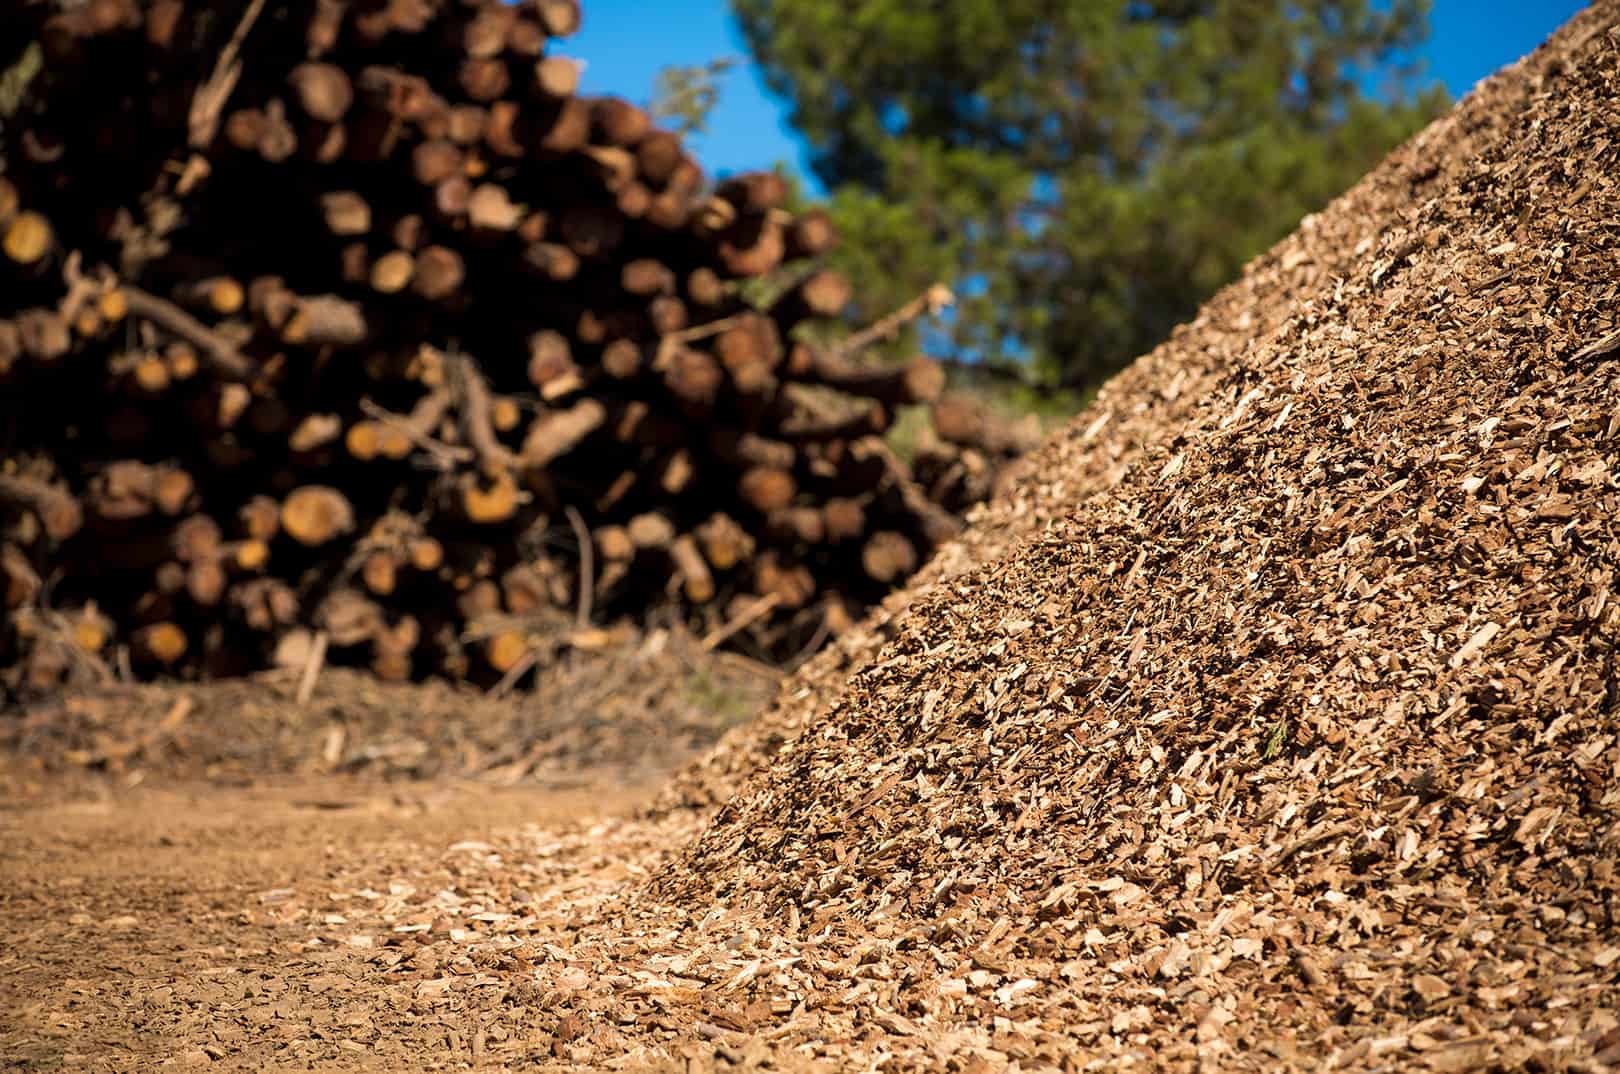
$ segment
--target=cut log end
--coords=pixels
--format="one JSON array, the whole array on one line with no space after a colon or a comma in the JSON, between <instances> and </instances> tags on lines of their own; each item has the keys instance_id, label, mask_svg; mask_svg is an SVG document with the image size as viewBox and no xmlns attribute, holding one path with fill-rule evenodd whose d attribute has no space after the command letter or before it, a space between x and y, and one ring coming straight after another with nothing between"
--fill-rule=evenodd
<instances>
[{"instance_id":1,"label":"cut log end","mask_svg":"<svg viewBox=\"0 0 1620 1074\"><path fill-rule=\"evenodd\" d=\"M282 505L280 519L282 530L301 544L312 547L324 544L352 531L355 525L355 513L347 498L335 488L311 485L300 488L289 495Z\"/></svg>"}]
</instances>

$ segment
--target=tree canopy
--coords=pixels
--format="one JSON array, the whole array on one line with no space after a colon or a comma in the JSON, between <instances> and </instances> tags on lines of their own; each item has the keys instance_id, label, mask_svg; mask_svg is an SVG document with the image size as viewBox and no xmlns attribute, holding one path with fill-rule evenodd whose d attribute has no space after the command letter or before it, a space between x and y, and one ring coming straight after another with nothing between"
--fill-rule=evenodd
<instances>
[{"instance_id":1,"label":"tree canopy","mask_svg":"<svg viewBox=\"0 0 1620 1074\"><path fill-rule=\"evenodd\" d=\"M1445 104L1442 90L1419 91L1409 58L1428 31L1425 0L731 0L746 40L771 90L786 99L846 238L841 258L861 283L862 317L899 304L938 279L954 285L963 299L947 329L955 356L989 362L1023 361L1026 372L1048 385L1087 386L1151 346L1250 259L1349 184Z\"/></svg>"}]
</instances>

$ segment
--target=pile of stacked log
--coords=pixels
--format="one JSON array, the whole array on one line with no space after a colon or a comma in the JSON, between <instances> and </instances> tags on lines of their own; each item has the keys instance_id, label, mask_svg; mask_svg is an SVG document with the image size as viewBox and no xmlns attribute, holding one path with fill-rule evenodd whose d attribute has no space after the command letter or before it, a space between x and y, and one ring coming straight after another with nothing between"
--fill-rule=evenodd
<instances>
[{"instance_id":1,"label":"pile of stacked log","mask_svg":"<svg viewBox=\"0 0 1620 1074\"><path fill-rule=\"evenodd\" d=\"M190 0L91 0L72 4L22 3L0 16L0 608L0 662L10 689L50 687L77 673L222 675L308 658L312 649L394 680L434 674L493 683L519 673L547 632L670 607L711 636L779 657L844 626L957 530L959 511L988 493L996 468L1028 443L949 393L935 362L868 362L864 348L904 319L934 311L949 295L931 294L871 330L828 344L853 286L823 262L837 240L823 213L790 214L787 181L767 171L711 183L677 138L624 99L578 95L580 64L555 49L581 22L578 0L256 0L233 6ZM884 439L899 409L930 404L938 426L913 470Z\"/></svg>"}]
</instances>

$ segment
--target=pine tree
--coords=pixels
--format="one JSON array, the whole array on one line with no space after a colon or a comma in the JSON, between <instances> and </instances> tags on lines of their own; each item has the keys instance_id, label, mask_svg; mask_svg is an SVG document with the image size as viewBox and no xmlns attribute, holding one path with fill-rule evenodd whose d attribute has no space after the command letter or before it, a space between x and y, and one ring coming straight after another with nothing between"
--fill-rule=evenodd
<instances>
[{"instance_id":1,"label":"pine tree","mask_svg":"<svg viewBox=\"0 0 1620 1074\"><path fill-rule=\"evenodd\" d=\"M786 99L845 235L843 266L862 282L863 317L897 305L938 279L954 285L962 302L947 329L956 357L1014 363L1046 385L1087 386L1154 344L1242 266L1343 189L1445 104L1442 90L1416 91L1417 70L1405 61L1428 32L1425 0L731 0L747 41L772 91Z\"/></svg>"}]
</instances>

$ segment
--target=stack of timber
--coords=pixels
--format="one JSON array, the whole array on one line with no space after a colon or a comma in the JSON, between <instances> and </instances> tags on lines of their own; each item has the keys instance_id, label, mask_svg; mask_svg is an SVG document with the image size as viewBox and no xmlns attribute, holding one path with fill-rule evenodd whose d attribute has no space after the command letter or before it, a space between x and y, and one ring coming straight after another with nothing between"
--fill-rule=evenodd
<instances>
[{"instance_id":1,"label":"stack of timber","mask_svg":"<svg viewBox=\"0 0 1620 1074\"><path fill-rule=\"evenodd\" d=\"M532 664L539 638L619 617L672 610L711 638L780 658L839 630L919 565L1024 441L947 393L935 362L871 363L862 352L903 320L933 312L949 295L931 293L867 331L827 344L853 285L822 262L837 238L821 212L790 213L788 183L768 171L711 182L677 139L624 99L578 95L580 64L555 48L581 24L577 0L258 0L231 6L184 0L12 4L0 21L0 397L0 684L11 690L50 688L77 675L223 675L322 658L400 680L432 675L500 683ZM906 406L932 406L939 427L910 466L883 436Z\"/></svg>"}]
</instances>

